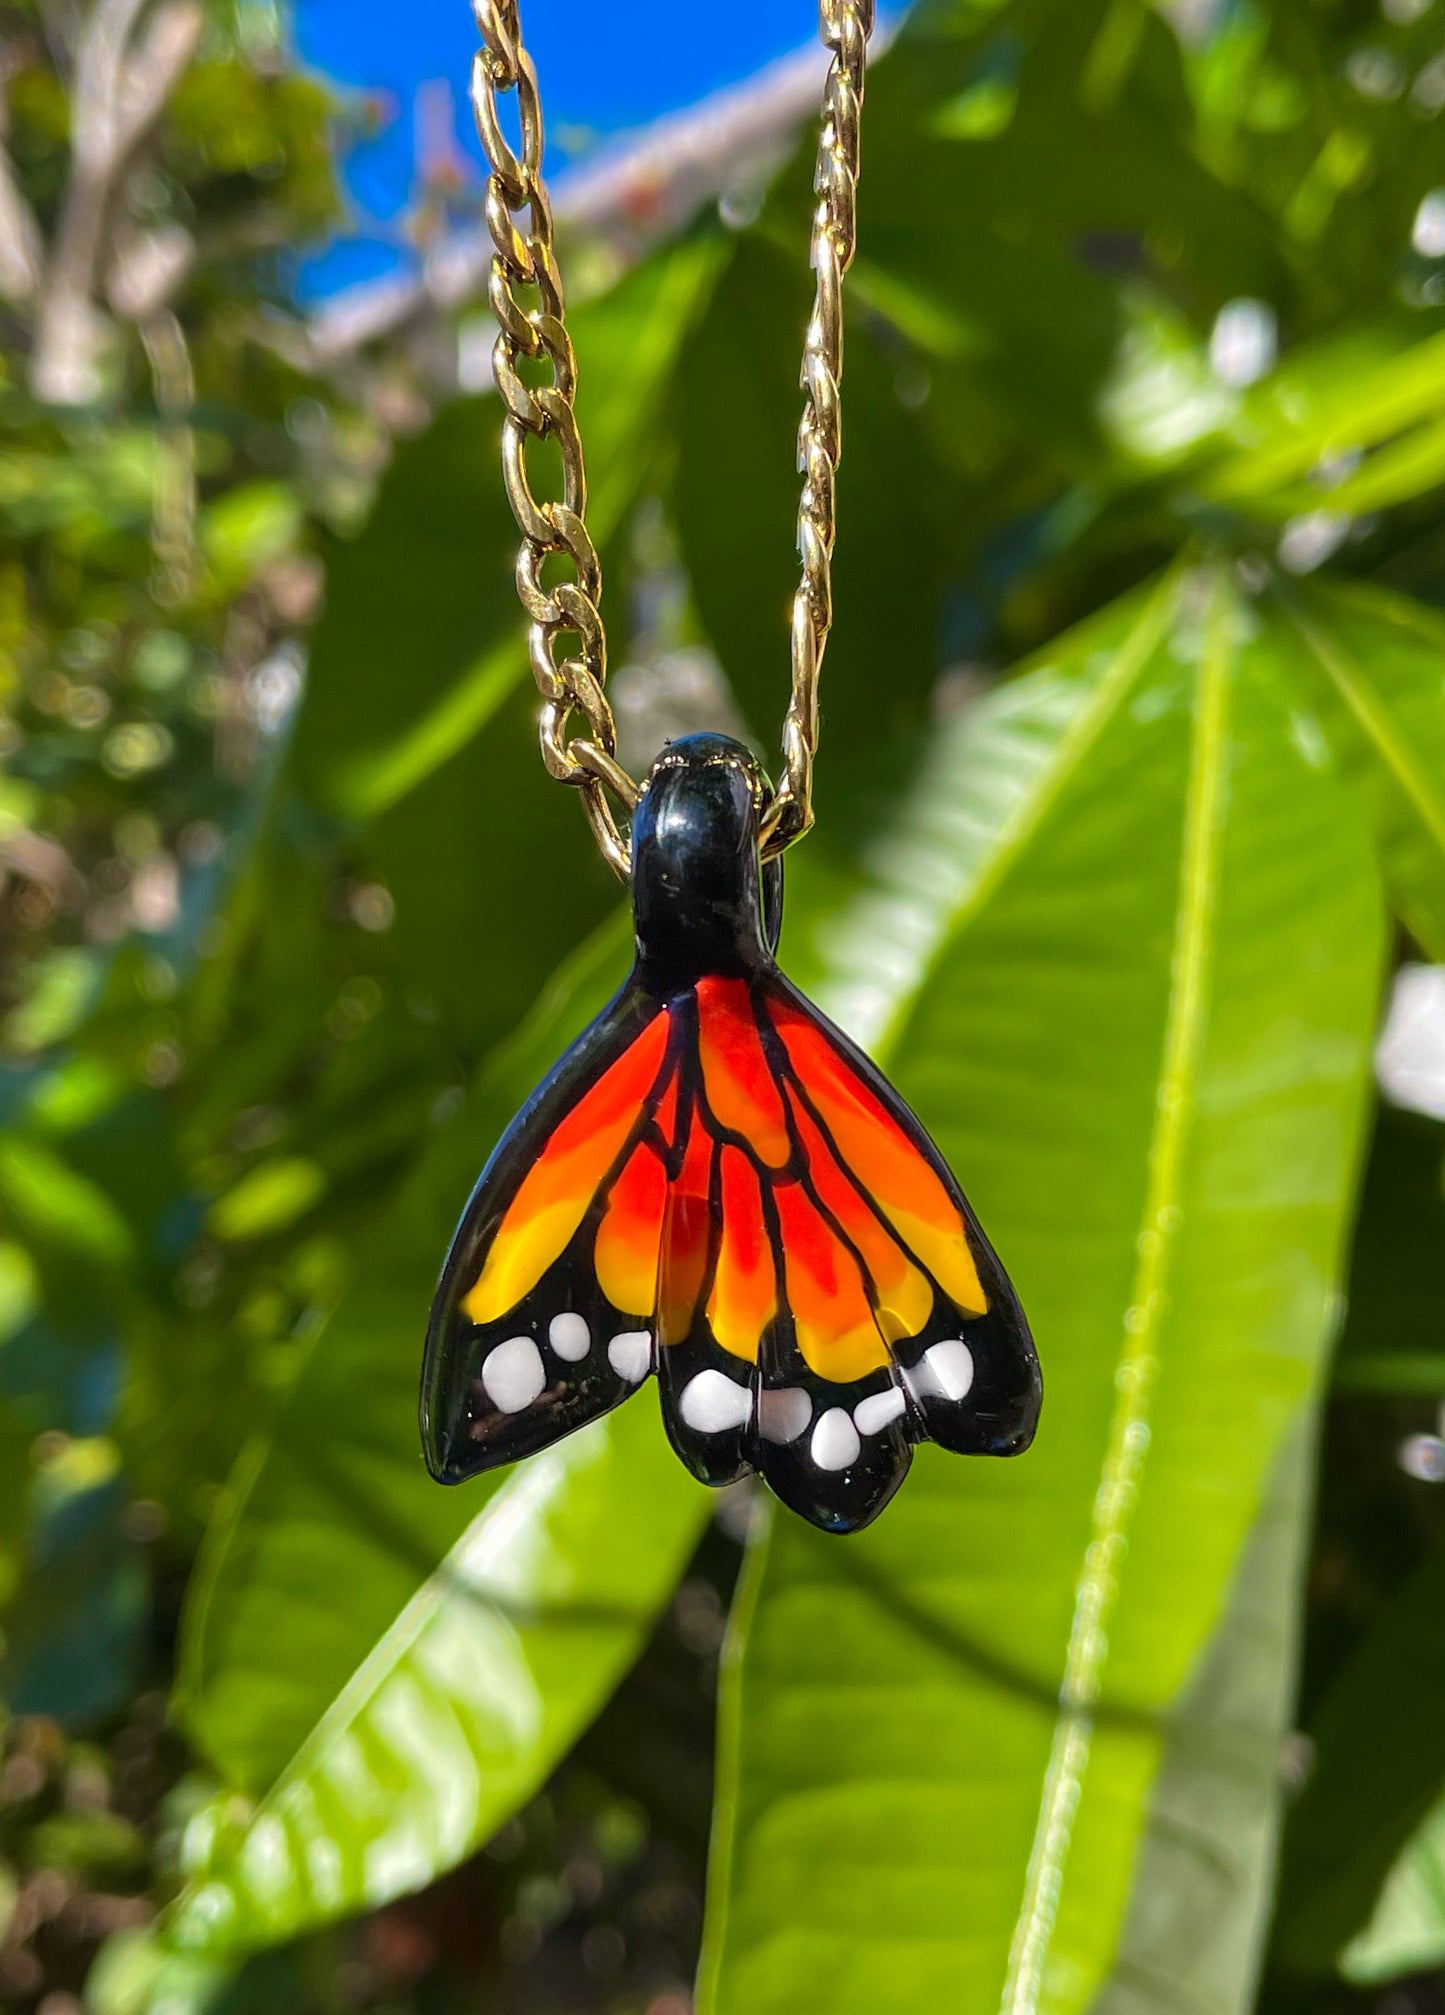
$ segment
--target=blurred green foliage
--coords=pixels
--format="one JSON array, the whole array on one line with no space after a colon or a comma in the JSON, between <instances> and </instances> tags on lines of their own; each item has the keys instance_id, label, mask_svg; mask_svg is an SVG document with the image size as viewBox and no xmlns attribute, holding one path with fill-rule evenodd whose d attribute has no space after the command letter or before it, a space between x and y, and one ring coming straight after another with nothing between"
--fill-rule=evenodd
<instances>
[{"instance_id":1,"label":"blurred green foliage","mask_svg":"<svg viewBox=\"0 0 1445 2015\"><path fill-rule=\"evenodd\" d=\"M0 591L4 981L0 1281L0 1992L28 2015L84 1991L95 2013L592 2008L653 2015L707 2015L1206 2010L1435 2009L1445 1957L1441 1435L1445 1129L1375 1092L1370 1058L1393 967L1445 957L1445 28L1434 1L941 0L919 7L869 80L817 833L789 861L787 968L889 1066L969 1187L1034 1316L1049 1394L1038 1446L1018 1465L921 1460L878 1529L840 1545L734 1492L718 1508L672 1462L647 1398L519 1471L449 1494L424 1478L414 1436L420 1328L449 1225L509 1114L626 968L626 918L575 809L541 772L490 399L459 396L435 365L449 327L323 355L288 302L283 251L327 223L342 114L288 65L268 14L170 5L182 54L111 187L84 317L53 333L85 15L6 7L8 153L37 251L4 267ZM810 146L763 191L745 186L572 314L622 723L635 762L701 710L770 741L784 698Z\"/></svg>"}]
</instances>

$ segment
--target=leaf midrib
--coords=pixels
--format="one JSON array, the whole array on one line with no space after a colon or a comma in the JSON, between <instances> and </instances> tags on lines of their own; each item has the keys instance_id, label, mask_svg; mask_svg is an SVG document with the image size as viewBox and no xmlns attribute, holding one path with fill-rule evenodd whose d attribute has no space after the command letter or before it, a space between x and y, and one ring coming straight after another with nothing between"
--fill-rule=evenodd
<instances>
[{"instance_id":1,"label":"leaf midrib","mask_svg":"<svg viewBox=\"0 0 1445 2015\"><path fill-rule=\"evenodd\" d=\"M1051 1749L1001 2006L1003 2015L1035 2015L1040 2000L1093 1732L1093 1717L1108 1657L1107 1628L1118 1599L1121 1569L1137 1507L1157 1363L1152 1349L1165 1308L1168 1267L1179 1240L1181 1173L1207 1012L1206 981L1213 958L1229 690L1234 664L1233 596L1221 570L1212 576L1186 791L1184 852L1172 976L1136 1274L1115 1373L1116 1402L1079 1578Z\"/></svg>"}]
</instances>

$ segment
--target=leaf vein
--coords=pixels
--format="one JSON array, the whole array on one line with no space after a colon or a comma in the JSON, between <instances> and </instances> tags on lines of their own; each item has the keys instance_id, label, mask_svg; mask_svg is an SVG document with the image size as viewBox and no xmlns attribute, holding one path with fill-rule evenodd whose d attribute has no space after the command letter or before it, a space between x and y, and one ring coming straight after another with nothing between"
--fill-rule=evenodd
<instances>
[{"instance_id":1,"label":"leaf vein","mask_svg":"<svg viewBox=\"0 0 1445 2015\"><path fill-rule=\"evenodd\" d=\"M1445 853L1445 796L1433 790L1429 777L1414 760L1396 721L1378 690L1340 648L1291 597L1284 601L1285 610L1313 657L1336 688L1365 735L1413 807L1432 839Z\"/></svg>"},{"instance_id":2,"label":"leaf vein","mask_svg":"<svg viewBox=\"0 0 1445 2015\"><path fill-rule=\"evenodd\" d=\"M1232 596L1226 576L1216 571L1210 583L1204 655L1198 679L1186 795L1184 845L1172 975L1136 1275L1115 1374L1117 1397L1079 1580L1051 1749L1002 2002L1003 2015L1033 2015L1039 2009L1108 1653L1107 1635L1138 1497L1157 1370L1156 1337L1167 1303L1167 1275L1179 1232L1181 1174L1207 1010L1206 983L1212 957L1223 816L1229 694L1235 645Z\"/></svg>"}]
</instances>

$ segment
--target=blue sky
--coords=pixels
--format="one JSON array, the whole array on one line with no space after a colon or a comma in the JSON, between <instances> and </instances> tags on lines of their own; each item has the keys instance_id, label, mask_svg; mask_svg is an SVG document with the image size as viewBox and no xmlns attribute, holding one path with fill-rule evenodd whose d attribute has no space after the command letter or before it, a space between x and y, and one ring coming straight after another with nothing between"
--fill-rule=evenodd
<instances>
[{"instance_id":1,"label":"blue sky","mask_svg":"<svg viewBox=\"0 0 1445 2015\"><path fill-rule=\"evenodd\" d=\"M630 129L752 74L767 61L801 46L816 35L816 0L764 0L722 12L685 0L522 0L524 36L537 64L549 134L606 136ZM295 36L304 60L344 85L385 93L394 111L381 135L354 149L346 167L356 234L304 263L302 289L313 296L392 269L405 254L388 241L386 226L406 204L415 169L414 112L418 91L445 79L452 87L458 136L471 154L478 153L465 91L477 32L465 0L295 0Z\"/></svg>"}]
</instances>

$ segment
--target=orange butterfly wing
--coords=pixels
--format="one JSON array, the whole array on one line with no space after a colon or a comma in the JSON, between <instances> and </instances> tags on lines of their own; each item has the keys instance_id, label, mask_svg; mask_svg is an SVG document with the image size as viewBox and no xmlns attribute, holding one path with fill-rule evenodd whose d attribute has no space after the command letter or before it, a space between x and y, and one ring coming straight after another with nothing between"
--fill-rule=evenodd
<instances>
[{"instance_id":1,"label":"orange butterfly wing","mask_svg":"<svg viewBox=\"0 0 1445 2015\"><path fill-rule=\"evenodd\" d=\"M661 1005L630 984L566 1055L519 1114L487 1164L454 1238L433 1304L423 1369L422 1436L428 1467L440 1481L453 1482L536 1451L627 1398L651 1372L657 1256L667 1185L667 1125L675 1100L669 1017Z\"/></svg>"},{"instance_id":2,"label":"orange butterfly wing","mask_svg":"<svg viewBox=\"0 0 1445 2015\"><path fill-rule=\"evenodd\" d=\"M1038 1365L1018 1301L949 1172L914 1117L871 1064L776 973L754 979L707 977L671 1009L686 1107L679 1173L669 1194L659 1255L658 1369L668 1434L688 1467L713 1484L757 1468L784 1501L827 1529L852 1530L875 1516L906 1474L913 1444L926 1437L972 1452L1013 1453L1030 1439L1038 1402Z\"/></svg>"},{"instance_id":3,"label":"orange butterfly wing","mask_svg":"<svg viewBox=\"0 0 1445 2015\"><path fill-rule=\"evenodd\" d=\"M937 1150L877 1070L775 972L751 978L708 976L663 1004L630 984L529 1102L487 1166L453 1244L434 1306L424 1383L423 1433L432 1473L450 1481L530 1452L621 1401L656 1368L667 1432L685 1463L714 1485L758 1469L782 1499L828 1530L866 1524L895 1491L921 1438L971 1452L1011 1453L1029 1441L1038 1404L1038 1363L1015 1295Z\"/></svg>"}]
</instances>

